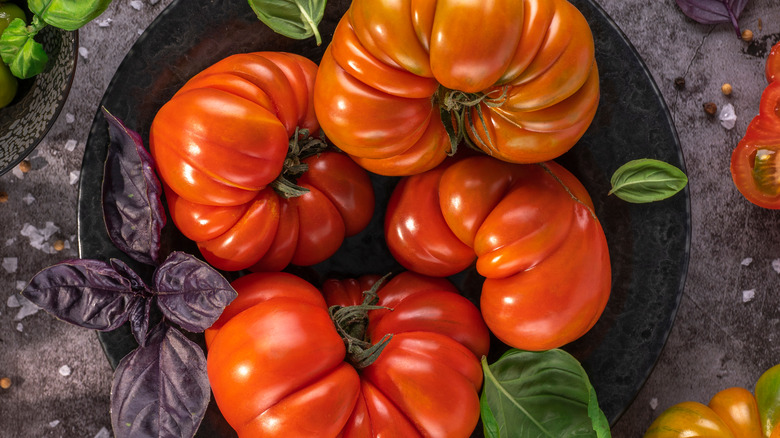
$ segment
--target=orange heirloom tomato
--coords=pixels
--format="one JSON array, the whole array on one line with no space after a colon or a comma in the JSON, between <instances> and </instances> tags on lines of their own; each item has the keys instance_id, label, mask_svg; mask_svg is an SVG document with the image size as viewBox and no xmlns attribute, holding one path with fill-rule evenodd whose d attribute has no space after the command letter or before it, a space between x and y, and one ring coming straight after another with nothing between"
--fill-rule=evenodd
<instances>
[{"instance_id":1,"label":"orange heirloom tomato","mask_svg":"<svg viewBox=\"0 0 780 438\"><path fill-rule=\"evenodd\" d=\"M543 350L560 347L580 337L594 325L603 311L610 295L611 271L607 242L587 192L575 177L554 162L539 164L510 164L483 155L445 163L430 171L401 179L388 203L385 219L385 237L391 253L405 268L427 275L449 276L471 266L476 258L476 269L485 279L480 300L481 311L490 330L504 343L523 350Z\"/></svg>"},{"instance_id":2,"label":"orange heirloom tomato","mask_svg":"<svg viewBox=\"0 0 780 438\"><path fill-rule=\"evenodd\" d=\"M315 111L328 138L366 169L382 175L409 175L431 169L444 160L452 147L444 122L453 123L451 112L460 123L459 133L488 154L506 161L524 163L550 160L569 150L584 133L594 117L599 102L599 87L592 34L586 20L576 8L565 0L504 0L489 2L478 0L452 0L393 1L355 0L340 22L321 62L315 86Z\"/></svg>"},{"instance_id":3,"label":"orange heirloom tomato","mask_svg":"<svg viewBox=\"0 0 780 438\"><path fill-rule=\"evenodd\" d=\"M288 273L253 273L232 282L239 295L207 333L209 379L217 403L225 418L241 437L275 436L292 437L469 437L476 427L479 417L479 393L482 383L482 373L478 358L488 352L489 334L477 308L447 281L405 271L376 289L377 276L352 280L326 280L322 293L305 281ZM347 352L343 336L350 340L351 349ZM354 306L367 302L377 307ZM360 317L351 325L357 311Z\"/></svg>"},{"instance_id":4,"label":"orange heirloom tomato","mask_svg":"<svg viewBox=\"0 0 780 438\"><path fill-rule=\"evenodd\" d=\"M780 151L780 115L777 110L780 103L780 81L775 80L780 74L780 42L773 47L766 63L765 73L769 83L763 92L759 104L759 113L749 124L745 134L732 153L730 170L734 184L743 196L752 203L761 207L771 209L780 209L780 183L778 177L780 166L777 156Z\"/></svg>"},{"instance_id":5,"label":"orange heirloom tomato","mask_svg":"<svg viewBox=\"0 0 780 438\"><path fill-rule=\"evenodd\" d=\"M189 80L157 113L150 130L150 150L163 183L172 220L183 235L196 242L206 261L222 270L281 270L289 264L310 265L323 261L337 250L345 237L362 231L373 215L374 193L368 174L347 156L336 152L327 152L299 158L309 168L295 183L309 192L289 198L278 195L272 184L283 171L283 164L293 144L303 140L298 133L303 129L315 138L320 131L311 100L317 66L309 59L294 54L278 52L258 52L230 56L211 66Z\"/></svg>"}]
</instances>

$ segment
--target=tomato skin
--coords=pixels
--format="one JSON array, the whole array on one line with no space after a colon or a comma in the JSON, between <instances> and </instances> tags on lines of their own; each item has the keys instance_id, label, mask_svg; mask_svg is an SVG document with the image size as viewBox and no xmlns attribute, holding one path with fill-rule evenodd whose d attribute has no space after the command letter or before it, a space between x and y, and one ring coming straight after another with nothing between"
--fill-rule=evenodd
<instances>
[{"instance_id":1,"label":"tomato skin","mask_svg":"<svg viewBox=\"0 0 780 438\"><path fill-rule=\"evenodd\" d=\"M671 438L694 437L725 438L736 438L720 417L711 409L702 403L690 401L686 401L672 406L655 419L646 432L643 438Z\"/></svg>"},{"instance_id":2,"label":"tomato skin","mask_svg":"<svg viewBox=\"0 0 780 438\"><path fill-rule=\"evenodd\" d=\"M777 42L771 49L766 62L765 67L765 75L768 82L773 82L776 78L780 77L780 42Z\"/></svg>"},{"instance_id":3,"label":"tomato skin","mask_svg":"<svg viewBox=\"0 0 780 438\"><path fill-rule=\"evenodd\" d=\"M388 249L404 267L413 271L450 275L468 266L443 257L426 257L432 253L463 252L462 261L477 257L476 270L485 277L480 302L482 314L490 330L505 344L524 350L543 350L560 347L580 337L595 324L607 304L611 286L611 267L606 239L587 192L575 177L554 162L530 165L513 164L479 156L462 159L422 174L406 177L399 183L388 204L385 226ZM412 202L394 203L392 199L419 199L416 209L411 207ZM429 199L438 199L438 205L431 206ZM410 229L425 231L411 234Z\"/></svg>"},{"instance_id":4,"label":"tomato skin","mask_svg":"<svg viewBox=\"0 0 780 438\"><path fill-rule=\"evenodd\" d=\"M284 273L252 273L232 282L239 295L206 333L208 349L208 373L217 404L227 420L241 437L270 436L341 436L345 437L396 436L469 437L476 426L479 416L479 391L483 381L478 355L487 354L489 335L476 307L458 293L446 280L405 272L388 281L377 292L380 306L393 306L394 310L373 310L369 312L369 326L374 328L370 338L375 341L385 335L383 327L392 331L393 336L373 363L358 373L345 359L345 347L328 315L327 306L362 302L362 291L377 282L378 276L343 280L327 280L323 286L324 299L314 287L300 278ZM394 311L404 314L394 318Z\"/></svg>"},{"instance_id":5,"label":"tomato skin","mask_svg":"<svg viewBox=\"0 0 780 438\"><path fill-rule=\"evenodd\" d=\"M571 148L584 133L594 116L599 100L598 71L595 65L595 47L589 26L579 11L565 0L503 0L486 3L478 0L456 1L356 0L344 15L322 60L315 84L315 110L324 130L334 143L368 170L383 175L411 175L431 169L443 161L450 148L441 120L441 93L450 90L487 95L497 101L498 105L481 105L482 113L486 115L485 128L499 133L487 139L476 108L468 109L469 117L477 123L476 130L466 129L472 141L486 153L506 161L524 163L551 160ZM423 131L432 134L423 139Z\"/></svg>"},{"instance_id":6,"label":"tomato skin","mask_svg":"<svg viewBox=\"0 0 780 438\"><path fill-rule=\"evenodd\" d=\"M760 185L754 176L754 170L756 165L756 153L760 150L768 151L773 156L780 152L780 116L775 110L780 101L780 81L772 81L764 90L761 97L759 113L750 123L745 134L732 153L730 168L731 176L736 187L747 200L760 207L771 209L780 209L780 192L773 181L769 183L771 188ZM774 182L773 175L780 171L780 163L776 164L772 160L771 164L766 165L766 170Z\"/></svg>"},{"instance_id":7,"label":"tomato skin","mask_svg":"<svg viewBox=\"0 0 780 438\"><path fill-rule=\"evenodd\" d=\"M150 149L166 191L166 197L173 222L184 235L197 243L206 261L219 269L232 271L250 268L254 271L283 269L289 264L309 265L319 263L334 253L345 238L361 231L370 221L375 203L373 189L368 174L346 155L334 152L326 152L301 159L309 170L298 178L298 183L311 191L299 197L288 199L277 195L268 185L280 175L291 137L303 130L316 137L320 131L312 100L317 67L313 62L299 55L280 52L255 52L227 57L194 76L163 106L155 117L150 134Z\"/></svg>"},{"instance_id":8,"label":"tomato skin","mask_svg":"<svg viewBox=\"0 0 780 438\"><path fill-rule=\"evenodd\" d=\"M751 392L743 388L736 387L732 387L720 391L713 396L708 405L726 424L736 437L745 438L762 438L763 436L758 406L756 399Z\"/></svg>"}]
</instances>

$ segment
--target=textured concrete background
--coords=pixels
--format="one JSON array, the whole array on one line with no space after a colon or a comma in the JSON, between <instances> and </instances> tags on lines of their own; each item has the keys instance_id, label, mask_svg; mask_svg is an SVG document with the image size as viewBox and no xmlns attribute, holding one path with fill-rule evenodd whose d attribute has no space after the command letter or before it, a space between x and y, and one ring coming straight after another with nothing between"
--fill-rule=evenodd
<instances>
[{"instance_id":1,"label":"textured concrete background","mask_svg":"<svg viewBox=\"0 0 780 438\"><path fill-rule=\"evenodd\" d=\"M752 44L738 39L729 25L699 25L683 15L673 0L597 0L626 34L644 60L668 104L680 136L690 181L693 233L688 278L675 323L666 346L645 385L612 431L615 437L638 437L662 410L685 399L706 402L719 390L732 385L751 389L761 372L780 361L780 350L775 339L780 322L778 272L772 263L780 258L779 213L754 207L742 198L732 184L728 170L730 154L758 109L759 97L764 88L763 67L769 47L780 38L780 3L776 0L751 0L740 17L740 25L756 34ZM137 36L171 0L115 0L102 17L79 31L80 46L86 50L78 61L76 79L63 112L45 140L29 158L33 168L26 174L16 171L0 176L0 189L10 195L0 209L0 377L11 377L12 387L0 391L0 437L96 437L111 430L108 410L111 370L93 333L58 321L41 311L27 316L11 297L39 270L65 258L76 257L77 174L93 116L112 75ZM738 117L735 128L728 130L702 110L702 104L711 101L721 107L731 102ZM28 225L48 232L39 246L21 232ZM720 92L722 83L731 83L734 91L728 98ZM48 250L56 240L63 240L67 247L59 252ZM686 87L681 90L673 86L676 77L685 77ZM754 291L752 300L743 301L744 291Z\"/></svg>"}]
</instances>

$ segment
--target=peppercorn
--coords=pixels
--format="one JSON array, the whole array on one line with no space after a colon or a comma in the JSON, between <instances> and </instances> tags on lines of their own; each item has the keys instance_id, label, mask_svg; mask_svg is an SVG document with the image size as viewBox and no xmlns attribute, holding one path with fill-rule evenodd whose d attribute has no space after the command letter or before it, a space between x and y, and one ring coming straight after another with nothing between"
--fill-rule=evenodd
<instances>
[{"instance_id":1,"label":"peppercorn","mask_svg":"<svg viewBox=\"0 0 780 438\"><path fill-rule=\"evenodd\" d=\"M22 171L20 172L26 173L30 171L31 169L31 164L29 160L23 160L23 161L19 163L19 169Z\"/></svg>"},{"instance_id":2,"label":"peppercorn","mask_svg":"<svg viewBox=\"0 0 780 438\"><path fill-rule=\"evenodd\" d=\"M674 85L676 89L681 90L685 88L685 81L684 77L678 77L674 79Z\"/></svg>"},{"instance_id":3,"label":"peppercorn","mask_svg":"<svg viewBox=\"0 0 780 438\"><path fill-rule=\"evenodd\" d=\"M12 383L11 379L8 377L2 377L4 378L0 378L0 388L4 389L8 389L11 387Z\"/></svg>"},{"instance_id":4,"label":"peppercorn","mask_svg":"<svg viewBox=\"0 0 780 438\"><path fill-rule=\"evenodd\" d=\"M727 96L731 94L733 90L731 84L727 83L724 83L721 88L722 93Z\"/></svg>"},{"instance_id":5,"label":"peppercorn","mask_svg":"<svg viewBox=\"0 0 780 438\"><path fill-rule=\"evenodd\" d=\"M705 112L710 115L715 115L717 111L717 105L712 102L708 102L703 105L703 107Z\"/></svg>"},{"instance_id":6,"label":"peppercorn","mask_svg":"<svg viewBox=\"0 0 780 438\"><path fill-rule=\"evenodd\" d=\"M761 31L763 27L762 19L760 18L758 18L757 22L758 30Z\"/></svg>"},{"instance_id":7,"label":"peppercorn","mask_svg":"<svg viewBox=\"0 0 780 438\"><path fill-rule=\"evenodd\" d=\"M64 241L62 240L56 240L53 244L53 249L56 251L61 251L65 248Z\"/></svg>"},{"instance_id":8,"label":"peppercorn","mask_svg":"<svg viewBox=\"0 0 780 438\"><path fill-rule=\"evenodd\" d=\"M0 190L0 203L4 203L8 201L9 200L9 196L7 192Z\"/></svg>"},{"instance_id":9,"label":"peppercorn","mask_svg":"<svg viewBox=\"0 0 780 438\"><path fill-rule=\"evenodd\" d=\"M741 33L741 37L744 41L749 42L753 40L753 33L751 30L747 29L746 29Z\"/></svg>"}]
</instances>

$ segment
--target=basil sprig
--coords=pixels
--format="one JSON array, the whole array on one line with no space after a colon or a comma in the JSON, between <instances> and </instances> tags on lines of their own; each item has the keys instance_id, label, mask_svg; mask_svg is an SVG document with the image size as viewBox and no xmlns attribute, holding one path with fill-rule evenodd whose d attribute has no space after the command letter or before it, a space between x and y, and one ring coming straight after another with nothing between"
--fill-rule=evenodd
<instances>
[{"instance_id":1,"label":"basil sprig","mask_svg":"<svg viewBox=\"0 0 780 438\"><path fill-rule=\"evenodd\" d=\"M287 37L301 40L314 36L318 47L322 42L318 27L324 15L326 0L249 0L249 4L259 19L276 32Z\"/></svg>"},{"instance_id":2,"label":"basil sprig","mask_svg":"<svg viewBox=\"0 0 780 438\"><path fill-rule=\"evenodd\" d=\"M582 437L605 438L611 437L608 421L598 405L596 394L581 364L571 354L559 349L537 352L524 351L511 349L490 366L483 356L482 365L485 377L480 403L484 433L487 438L520 438L553 437L559 438Z\"/></svg>"},{"instance_id":3,"label":"basil sprig","mask_svg":"<svg viewBox=\"0 0 780 438\"><path fill-rule=\"evenodd\" d=\"M661 200L671 197L683 189L688 184L688 179L685 173L677 167L659 160L645 158L631 161L619 167L614 173L611 179L612 189L608 192L628 202L635 203L647 203Z\"/></svg>"},{"instance_id":4,"label":"basil sprig","mask_svg":"<svg viewBox=\"0 0 780 438\"><path fill-rule=\"evenodd\" d=\"M31 22L29 26L20 18L13 20L0 36L0 57L4 63L8 65L13 75L20 79L30 78L44 71L49 58L42 45L35 40L36 35L48 25L69 31L77 30L104 12L113 0L28 0L28 6L33 15Z\"/></svg>"},{"instance_id":5,"label":"basil sprig","mask_svg":"<svg viewBox=\"0 0 780 438\"><path fill-rule=\"evenodd\" d=\"M214 323L237 294L227 279L206 263L185 252L173 251L161 261L161 234L165 219L161 185L153 171L153 159L143 146L141 136L103 109L109 127L110 141L105 167L102 198L104 220L108 234L115 246L137 262L155 266L152 278L147 281L122 260L67 260L44 269L34 276L22 292L25 297L59 319L92 330L111 331L127 323L139 346L121 360L114 372L111 395L111 419L115 438L158 438L163 436L194 437L204 416L211 397L203 348L182 333L179 328L193 333L202 332Z\"/></svg>"},{"instance_id":6,"label":"basil sprig","mask_svg":"<svg viewBox=\"0 0 780 438\"><path fill-rule=\"evenodd\" d=\"M42 45L34 39L37 34L46 24L34 15L31 25L27 26L21 18L14 19L2 33L0 37L0 57L4 63L8 65L13 75L21 79L26 79L41 73L45 68L49 58Z\"/></svg>"}]
</instances>

